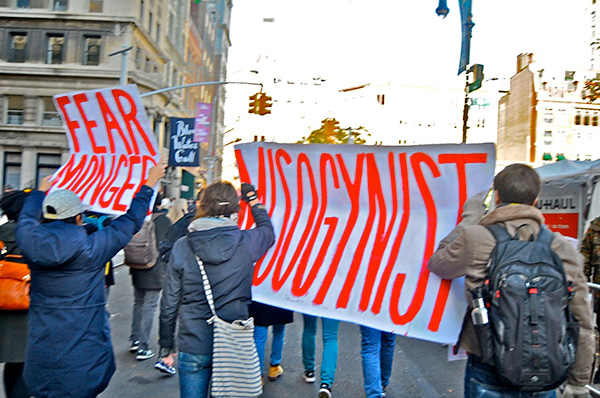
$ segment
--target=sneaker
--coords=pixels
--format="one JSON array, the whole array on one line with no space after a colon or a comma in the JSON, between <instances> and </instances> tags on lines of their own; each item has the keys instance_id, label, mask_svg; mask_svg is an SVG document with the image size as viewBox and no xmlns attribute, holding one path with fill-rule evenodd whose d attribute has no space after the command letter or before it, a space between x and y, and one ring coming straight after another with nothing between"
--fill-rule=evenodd
<instances>
[{"instance_id":1,"label":"sneaker","mask_svg":"<svg viewBox=\"0 0 600 398\"><path fill-rule=\"evenodd\" d=\"M170 375L175 375L176 371L175 367L167 365L161 360L163 359L159 359L153 367L157 369L161 372Z\"/></svg>"},{"instance_id":2,"label":"sneaker","mask_svg":"<svg viewBox=\"0 0 600 398\"><path fill-rule=\"evenodd\" d=\"M315 372L313 371L305 371L302 376L305 382L308 383L314 383L316 379L315 376Z\"/></svg>"},{"instance_id":3,"label":"sneaker","mask_svg":"<svg viewBox=\"0 0 600 398\"><path fill-rule=\"evenodd\" d=\"M154 356L154 352L151 350L145 350L141 349L137 351L136 359L139 360L145 360L153 357Z\"/></svg>"},{"instance_id":4,"label":"sneaker","mask_svg":"<svg viewBox=\"0 0 600 398\"><path fill-rule=\"evenodd\" d=\"M271 365L269 370L268 377L269 381L274 381L278 379L284 372L283 368L279 365L274 365L276 366Z\"/></svg>"},{"instance_id":5,"label":"sneaker","mask_svg":"<svg viewBox=\"0 0 600 398\"><path fill-rule=\"evenodd\" d=\"M386 398L387 396L386 391L386 387L382 387L382 392L381 396L382 398Z\"/></svg>"},{"instance_id":6,"label":"sneaker","mask_svg":"<svg viewBox=\"0 0 600 398\"><path fill-rule=\"evenodd\" d=\"M132 352L137 352L139 349L140 345L140 341L133 341L130 347L129 346L129 351Z\"/></svg>"},{"instance_id":7,"label":"sneaker","mask_svg":"<svg viewBox=\"0 0 600 398\"><path fill-rule=\"evenodd\" d=\"M328 384L324 383L322 383L319 390L318 394L318 398L330 398L332 397L331 388Z\"/></svg>"}]
</instances>

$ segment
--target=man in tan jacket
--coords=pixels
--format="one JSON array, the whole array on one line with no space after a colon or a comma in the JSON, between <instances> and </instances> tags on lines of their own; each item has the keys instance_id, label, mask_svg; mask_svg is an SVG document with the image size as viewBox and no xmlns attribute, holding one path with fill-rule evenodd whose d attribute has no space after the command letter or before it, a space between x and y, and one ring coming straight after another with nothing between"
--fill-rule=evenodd
<instances>
[{"instance_id":1,"label":"man in tan jacket","mask_svg":"<svg viewBox=\"0 0 600 398\"><path fill-rule=\"evenodd\" d=\"M536 237L545 221L541 211L535 207L541 187L540 179L536 171L524 164L512 164L499 173L494 179L495 199L496 208L484 216L485 210L481 196L468 199L464 206L463 220L450 234L441 241L438 248L429 261L429 270L445 279L452 279L465 276L465 292L470 303L471 299L468 291L482 285L487 276L487 266L496 241L485 225L499 224L505 228L512 237L520 225L525 224L532 228L519 228L520 239L529 239L532 230ZM574 295L570 303L571 312L579 322L580 329L575 364L569 371L566 388L563 394L563 398L588 398L588 392L584 386L590 381L594 352L593 332L591 318L591 310L581 256L560 233L553 233L552 248L562 261L567 279L573 283ZM461 332L460 348L469 352L465 374L465 398L476 398L484 396L503 397L514 397L514 391L500 383L496 369L480 360L481 352L470 317ZM556 396L554 390L546 393L525 393L519 397L551 398Z\"/></svg>"}]
</instances>

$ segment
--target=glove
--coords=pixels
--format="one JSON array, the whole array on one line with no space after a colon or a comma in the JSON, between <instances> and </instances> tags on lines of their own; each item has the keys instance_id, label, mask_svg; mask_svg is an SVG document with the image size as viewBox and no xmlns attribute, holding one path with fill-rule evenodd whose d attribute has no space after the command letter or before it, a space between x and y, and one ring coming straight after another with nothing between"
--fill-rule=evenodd
<instances>
[{"instance_id":1,"label":"glove","mask_svg":"<svg viewBox=\"0 0 600 398\"><path fill-rule=\"evenodd\" d=\"M247 183L243 183L241 184L241 188L242 200L243 200L248 203L251 201L259 199L258 198L256 192L256 190L253 185Z\"/></svg>"},{"instance_id":2,"label":"glove","mask_svg":"<svg viewBox=\"0 0 600 398\"><path fill-rule=\"evenodd\" d=\"M568 384L567 384L565 389L562 395L563 398L588 398L589 396L589 392L586 387L582 386L576 386Z\"/></svg>"},{"instance_id":3,"label":"glove","mask_svg":"<svg viewBox=\"0 0 600 398\"><path fill-rule=\"evenodd\" d=\"M487 191L478 193L467 199L463 206L462 221L459 223L463 226L470 225L475 225L482 218L485 213L485 209L484 200L487 195Z\"/></svg>"}]
</instances>

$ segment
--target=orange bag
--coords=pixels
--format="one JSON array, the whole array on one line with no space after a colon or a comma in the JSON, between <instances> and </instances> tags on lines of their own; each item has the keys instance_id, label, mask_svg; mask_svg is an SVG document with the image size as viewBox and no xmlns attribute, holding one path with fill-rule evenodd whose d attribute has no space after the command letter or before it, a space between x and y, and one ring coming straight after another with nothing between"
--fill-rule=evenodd
<instances>
[{"instance_id":1,"label":"orange bag","mask_svg":"<svg viewBox=\"0 0 600 398\"><path fill-rule=\"evenodd\" d=\"M0 310L25 310L29 308L30 298L29 296L31 275L28 265L23 262L22 256L18 255L6 255L0 262Z\"/></svg>"}]
</instances>

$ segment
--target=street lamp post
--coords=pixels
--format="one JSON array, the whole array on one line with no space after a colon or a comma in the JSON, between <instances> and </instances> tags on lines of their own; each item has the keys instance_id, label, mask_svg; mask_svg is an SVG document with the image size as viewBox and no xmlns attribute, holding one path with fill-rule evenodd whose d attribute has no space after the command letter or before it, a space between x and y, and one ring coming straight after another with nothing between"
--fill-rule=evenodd
<instances>
[{"instance_id":1,"label":"street lamp post","mask_svg":"<svg viewBox=\"0 0 600 398\"><path fill-rule=\"evenodd\" d=\"M122 55L121 73L120 78L120 85L123 86L127 84L127 53L134 48L132 47L134 46L126 46L124 45L122 49L113 52L108 54L108 56L112 56L120 54Z\"/></svg>"}]
</instances>

